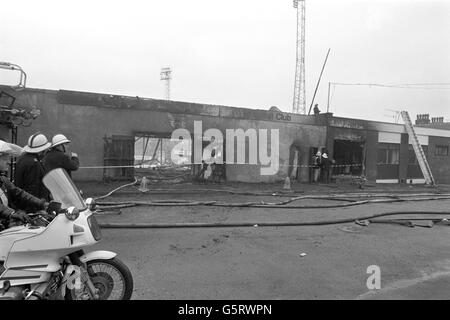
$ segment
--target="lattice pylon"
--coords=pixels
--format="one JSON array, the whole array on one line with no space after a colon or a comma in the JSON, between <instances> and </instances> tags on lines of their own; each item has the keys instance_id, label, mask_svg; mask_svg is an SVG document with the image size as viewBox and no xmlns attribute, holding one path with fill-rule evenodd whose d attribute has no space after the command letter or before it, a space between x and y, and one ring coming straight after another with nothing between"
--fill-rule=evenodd
<instances>
[{"instance_id":1,"label":"lattice pylon","mask_svg":"<svg viewBox=\"0 0 450 320\"><path fill-rule=\"evenodd\" d=\"M305 82L305 0L294 0L294 7L297 11L297 17L296 60L296 64L295 79L294 88L293 107L292 112L295 113L306 114L306 105Z\"/></svg>"}]
</instances>

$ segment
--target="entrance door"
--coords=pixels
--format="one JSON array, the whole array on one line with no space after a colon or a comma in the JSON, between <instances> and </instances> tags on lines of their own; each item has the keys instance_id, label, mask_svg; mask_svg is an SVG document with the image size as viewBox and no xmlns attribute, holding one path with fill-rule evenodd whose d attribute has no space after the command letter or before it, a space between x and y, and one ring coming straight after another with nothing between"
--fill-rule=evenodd
<instances>
[{"instance_id":1,"label":"entrance door","mask_svg":"<svg viewBox=\"0 0 450 320\"><path fill-rule=\"evenodd\" d=\"M339 174L350 175L354 175L358 176L362 174L363 162L363 144L361 141L341 140L334 140L334 144L333 157L335 161L335 166L333 169L333 174L335 175Z\"/></svg>"},{"instance_id":2,"label":"entrance door","mask_svg":"<svg viewBox=\"0 0 450 320\"><path fill-rule=\"evenodd\" d=\"M133 136L128 136L114 135L111 137L104 137L104 161L103 180L122 180L132 179L134 176L134 146L135 140Z\"/></svg>"}]
</instances>

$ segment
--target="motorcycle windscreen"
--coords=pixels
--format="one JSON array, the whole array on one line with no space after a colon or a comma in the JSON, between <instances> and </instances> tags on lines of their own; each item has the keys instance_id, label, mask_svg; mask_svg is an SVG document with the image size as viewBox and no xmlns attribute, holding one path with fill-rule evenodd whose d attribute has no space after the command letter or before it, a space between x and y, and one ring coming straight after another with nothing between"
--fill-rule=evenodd
<instances>
[{"instance_id":1,"label":"motorcycle windscreen","mask_svg":"<svg viewBox=\"0 0 450 320\"><path fill-rule=\"evenodd\" d=\"M43 183L51 193L54 201L60 202L63 208L67 208L73 206L81 211L87 208L79 192L68 175L65 170L61 168L56 168L47 173L43 179Z\"/></svg>"}]
</instances>

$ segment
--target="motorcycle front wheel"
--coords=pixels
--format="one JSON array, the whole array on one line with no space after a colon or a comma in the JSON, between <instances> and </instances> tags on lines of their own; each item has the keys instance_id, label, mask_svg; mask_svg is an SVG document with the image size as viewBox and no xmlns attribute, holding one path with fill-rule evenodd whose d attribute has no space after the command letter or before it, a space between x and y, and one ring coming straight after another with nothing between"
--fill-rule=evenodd
<instances>
[{"instance_id":1,"label":"motorcycle front wheel","mask_svg":"<svg viewBox=\"0 0 450 320\"><path fill-rule=\"evenodd\" d=\"M86 263L89 276L95 288L98 289L98 300L130 300L133 289L133 281L131 272L125 264L117 258L113 258L108 260L91 260ZM76 299L74 290L71 290L67 298L71 300Z\"/></svg>"}]
</instances>

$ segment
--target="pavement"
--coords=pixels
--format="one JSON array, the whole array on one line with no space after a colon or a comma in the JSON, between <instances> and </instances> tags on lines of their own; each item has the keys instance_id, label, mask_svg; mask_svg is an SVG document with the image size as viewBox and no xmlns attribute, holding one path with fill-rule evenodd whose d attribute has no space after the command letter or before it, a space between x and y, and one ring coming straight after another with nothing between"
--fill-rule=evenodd
<instances>
[{"instance_id":1,"label":"pavement","mask_svg":"<svg viewBox=\"0 0 450 320\"><path fill-rule=\"evenodd\" d=\"M142 229L102 229L103 240L89 249L116 251L120 259L128 265L134 277L133 299L224 299L228 300L265 299L273 300L332 299L447 299L450 286L450 226L435 225L431 228L372 223L367 226L347 223L321 226L246 227ZM120 209L120 214L109 213L96 215L99 222L134 223L251 222L308 222L359 217L383 212L404 211L424 212L429 211L449 212L449 215L435 215L449 218L450 200L421 201L369 204L343 208L313 209L281 209L196 206L154 207L143 206ZM141 193L134 187L125 188L100 201L213 200L226 203L257 201L274 202L285 200L292 193L282 194L282 185L246 184L233 185L227 184L213 185L183 184L179 185L155 185L150 189L156 193ZM434 188L414 185L377 185L361 190L356 186L294 185L292 194L379 193L450 193L447 185ZM92 186L80 184L85 197L105 194L118 186L113 184ZM372 280L371 266L380 267L380 289L370 287ZM269 193L266 195L236 194L214 191L219 189ZM307 199L295 204L312 204L337 203L336 201ZM419 214L401 216L427 219L431 217ZM278 196L271 196L269 192L278 192Z\"/></svg>"}]
</instances>

